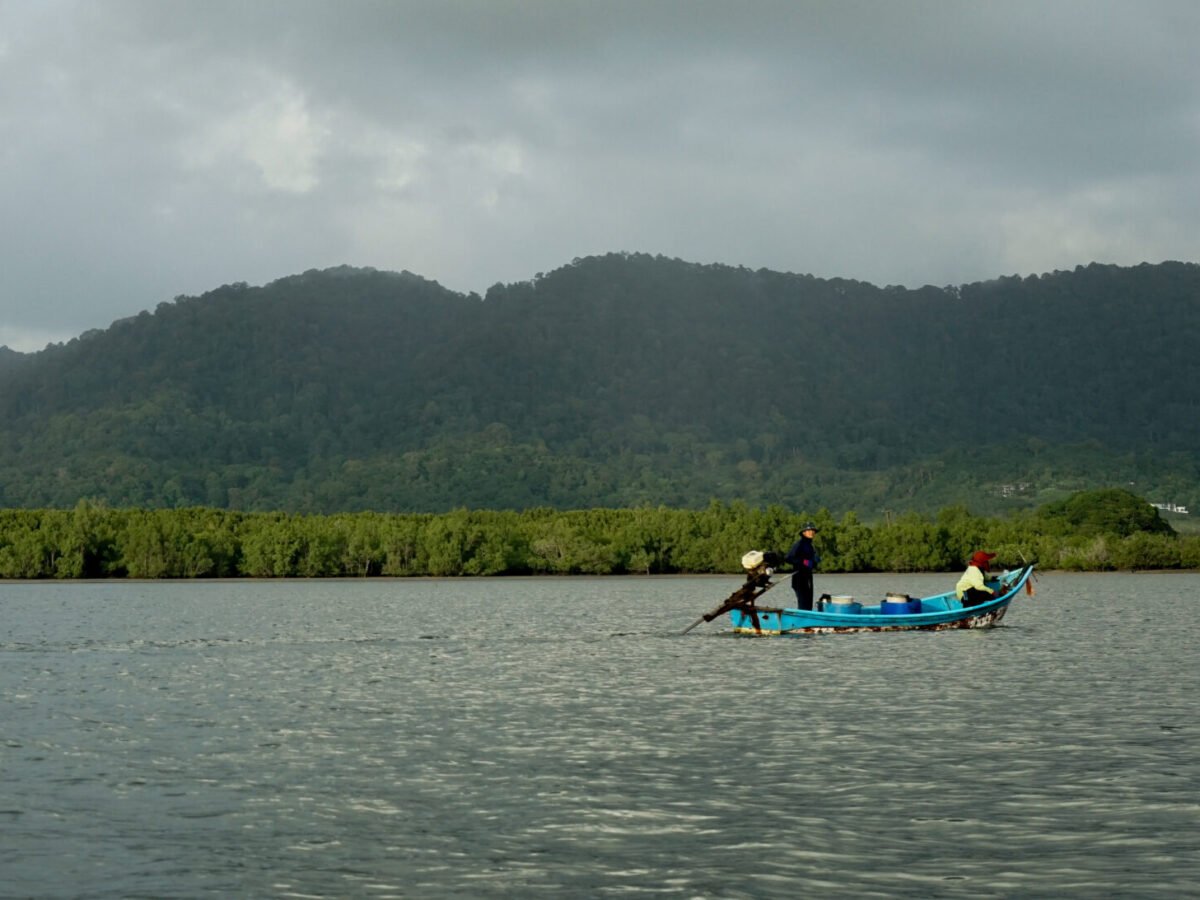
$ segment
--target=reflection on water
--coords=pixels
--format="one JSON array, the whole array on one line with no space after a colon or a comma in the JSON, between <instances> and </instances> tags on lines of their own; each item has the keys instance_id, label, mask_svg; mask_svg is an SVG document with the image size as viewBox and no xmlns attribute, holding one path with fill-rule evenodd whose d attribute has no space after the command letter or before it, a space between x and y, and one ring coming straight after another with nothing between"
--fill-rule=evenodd
<instances>
[{"instance_id":1,"label":"reflection on water","mask_svg":"<svg viewBox=\"0 0 1200 900\"><path fill-rule=\"evenodd\" d=\"M1039 597L1018 600L1002 627L990 631L779 638L734 638L723 621L678 633L738 585L734 578L495 579L440 581L27 584L0 586L0 739L0 897L254 896L593 896L646 893L685 897L847 897L1180 896L1200 894L1198 675L1185 615L1200 587L1195 575L1050 576L1038 581ZM943 591L947 577L842 576L821 578L820 591L863 596Z\"/></svg>"}]
</instances>

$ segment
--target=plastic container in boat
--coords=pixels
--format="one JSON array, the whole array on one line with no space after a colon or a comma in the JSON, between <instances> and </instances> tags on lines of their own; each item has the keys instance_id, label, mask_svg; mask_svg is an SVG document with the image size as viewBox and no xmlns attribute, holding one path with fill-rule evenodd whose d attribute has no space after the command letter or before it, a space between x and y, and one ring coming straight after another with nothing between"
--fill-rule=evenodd
<instances>
[{"instance_id":1,"label":"plastic container in boat","mask_svg":"<svg viewBox=\"0 0 1200 900\"><path fill-rule=\"evenodd\" d=\"M862 608L861 603L856 602L852 596L839 595L835 596L824 602L824 611L828 612L844 614L851 614L860 613Z\"/></svg>"},{"instance_id":2,"label":"plastic container in boat","mask_svg":"<svg viewBox=\"0 0 1200 900\"><path fill-rule=\"evenodd\" d=\"M881 605L881 613L887 615L898 615L915 614L921 611L920 598L911 598L905 594L898 594L888 593Z\"/></svg>"}]
</instances>

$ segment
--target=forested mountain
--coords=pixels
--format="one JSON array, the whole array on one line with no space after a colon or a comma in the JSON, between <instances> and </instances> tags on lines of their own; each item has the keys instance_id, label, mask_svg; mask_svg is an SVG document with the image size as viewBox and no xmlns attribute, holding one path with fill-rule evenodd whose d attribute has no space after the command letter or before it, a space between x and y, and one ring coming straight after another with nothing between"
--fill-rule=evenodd
<instances>
[{"instance_id":1,"label":"forested mountain","mask_svg":"<svg viewBox=\"0 0 1200 900\"><path fill-rule=\"evenodd\" d=\"M25 355L12 350L6 346L0 346L0 371L3 371L24 361Z\"/></svg>"},{"instance_id":2,"label":"forested mountain","mask_svg":"<svg viewBox=\"0 0 1200 900\"><path fill-rule=\"evenodd\" d=\"M1197 506L1200 499L1200 266L1175 262L1129 268L1095 265L1039 276L915 290L631 254L585 258L526 282L493 286L484 297L454 293L416 275L347 268L312 271L255 288L240 283L175 301L27 357L0 359L0 505L70 506L83 496L122 506L204 505L239 509L437 511L458 507L702 506L713 498L811 509L854 510L871 519L895 510L965 504L982 513L1038 503L1075 490L1121 483L1149 497Z\"/></svg>"}]
</instances>

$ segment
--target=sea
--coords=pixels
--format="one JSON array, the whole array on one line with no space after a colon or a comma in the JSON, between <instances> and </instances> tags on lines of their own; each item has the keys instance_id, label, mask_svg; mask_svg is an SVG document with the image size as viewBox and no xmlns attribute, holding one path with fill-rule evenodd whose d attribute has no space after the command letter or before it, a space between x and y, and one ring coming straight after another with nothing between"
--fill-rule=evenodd
<instances>
[{"instance_id":1,"label":"sea","mask_svg":"<svg viewBox=\"0 0 1200 900\"><path fill-rule=\"evenodd\" d=\"M1200 574L1043 574L997 628L975 631L771 637L733 636L726 618L683 630L740 586L738 577L635 577L0 583L0 897L9 898L644 898L1175 898L1200 896L1200 663L1191 615L1200 600ZM887 592L929 594L952 588L955 575L817 576L817 591L875 602Z\"/></svg>"}]
</instances>

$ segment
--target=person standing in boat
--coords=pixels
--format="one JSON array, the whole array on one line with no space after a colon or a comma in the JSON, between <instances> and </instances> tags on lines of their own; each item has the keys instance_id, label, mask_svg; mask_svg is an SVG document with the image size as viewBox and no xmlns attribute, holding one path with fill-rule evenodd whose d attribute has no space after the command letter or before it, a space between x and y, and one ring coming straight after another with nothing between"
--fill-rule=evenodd
<instances>
[{"instance_id":1,"label":"person standing in boat","mask_svg":"<svg viewBox=\"0 0 1200 900\"><path fill-rule=\"evenodd\" d=\"M973 606L994 599L996 591L992 588L986 586L985 579L989 561L995 558L996 554L978 551L973 554L964 573L956 585L956 595L965 607Z\"/></svg>"},{"instance_id":2,"label":"person standing in boat","mask_svg":"<svg viewBox=\"0 0 1200 900\"><path fill-rule=\"evenodd\" d=\"M813 610L813 573L821 559L812 542L817 530L812 522L808 522L801 527L801 536L786 554L785 559L795 569L791 581L799 609Z\"/></svg>"}]
</instances>

